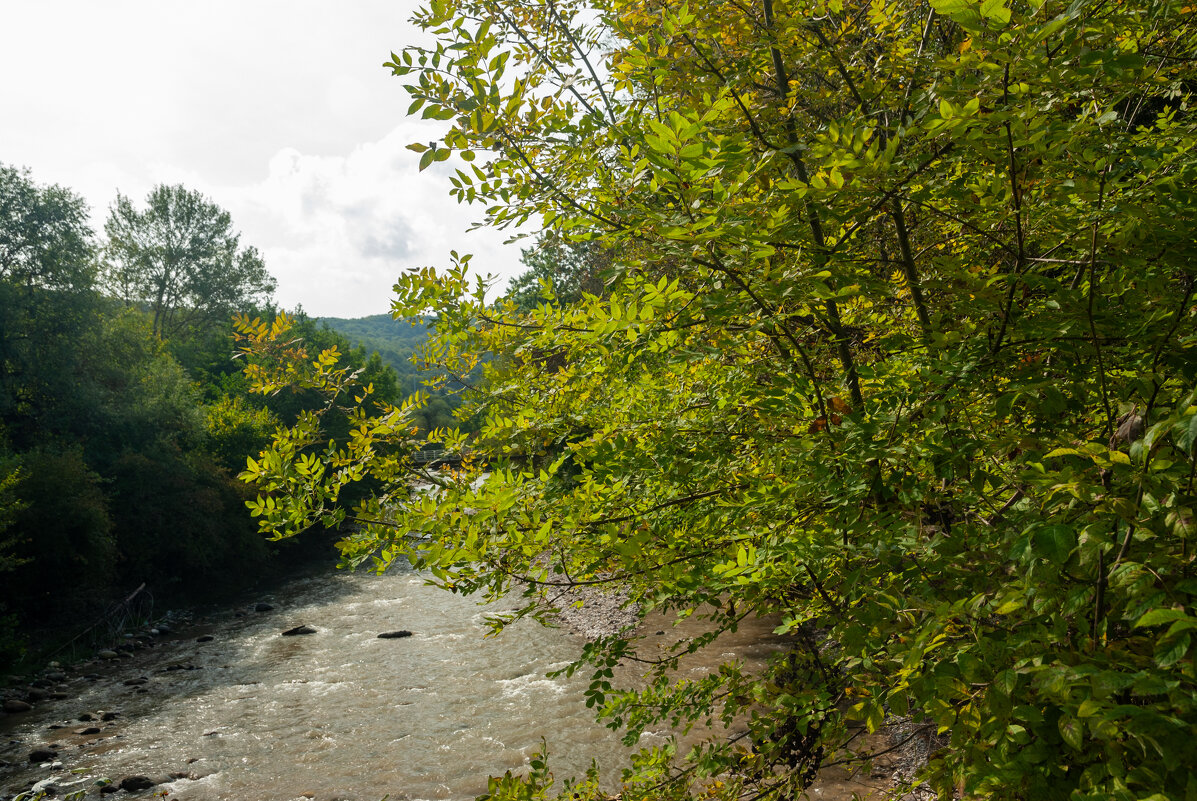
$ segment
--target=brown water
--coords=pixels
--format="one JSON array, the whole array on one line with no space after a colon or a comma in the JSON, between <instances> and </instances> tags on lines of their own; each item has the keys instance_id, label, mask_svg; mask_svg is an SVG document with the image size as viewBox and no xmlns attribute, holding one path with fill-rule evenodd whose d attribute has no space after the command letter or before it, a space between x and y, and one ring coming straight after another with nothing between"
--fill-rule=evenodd
<instances>
[{"instance_id":1,"label":"brown water","mask_svg":"<svg viewBox=\"0 0 1197 801\"><path fill-rule=\"evenodd\" d=\"M370 801L380 799L468 799L485 791L487 776L522 770L545 738L557 777L582 773L594 758L613 779L627 756L616 734L596 724L583 699L588 677L548 679L545 674L566 665L577 653L582 641L568 633L522 620L497 638L485 638L484 616L498 611L425 585L418 574L397 570L385 575L339 573L301 580L267 598L276 610L233 619L227 612L212 628L214 642L196 644L193 633L107 667L101 680L71 679L72 699L41 703L35 712L10 716L0 724L8 770L0 767L0 798L13 794L32 781L53 781L61 795L89 787L89 798L98 798L96 779L188 773L154 789L181 801L217 799L298 799ZM736 657L757 664L782 645L761 626L747 627L712 649L707 663L695 662L682 669L701 674L720 661ZM60 767L26 765L28 751L51 742L59 744ZM81 723L79 714L118 710L122 715L112 723ZM303 623L318 629L312 636L280 637L281 630ZM376 639L379 632L411 629L410 639ZM647 734L640 745L658 744L668 732ZM141 675L150 679L143 687L126 686L123 681ZM75 730L97 724L100 735L76 735ZM815 798L836 796L815 788ZM174 664L196 668L168 670Z\"/></svg>"}]
</instances>

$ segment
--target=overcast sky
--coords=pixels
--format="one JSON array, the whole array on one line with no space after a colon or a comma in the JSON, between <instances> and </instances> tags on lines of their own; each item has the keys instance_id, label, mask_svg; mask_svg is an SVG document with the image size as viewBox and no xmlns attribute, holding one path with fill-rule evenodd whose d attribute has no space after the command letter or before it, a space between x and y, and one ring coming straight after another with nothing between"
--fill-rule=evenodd
<instances>
[{"instance_id":1,"label":"overcast sky","mask_svg":"<svg viewBox=\"0 0 1197 801\"><path fill-rule=\"evenodd\" d=\"M448 163L417 172L418 156L404 146L436 137L435 124L405 119L409 96L381 64L416 36L408 21L416 0L350 0L337 4L307 0L191 0L89 0L0 2L0 163L30 168L35 182L61 184L83 195L91 205L93 226L98 232L118 191L141 203L154 184L179 183L206 194L230 212L244 243L258 247L279 284L277 298L285 309L300 304L314 316L361 316L388 311L393 279L406 267L446 266L450 249L473 253L476 269L507 277L520 272L518 246L501 244L507 236L492 231L464 233L481 210L457 204L448 194Z\"/></svg>"}]
</instances>

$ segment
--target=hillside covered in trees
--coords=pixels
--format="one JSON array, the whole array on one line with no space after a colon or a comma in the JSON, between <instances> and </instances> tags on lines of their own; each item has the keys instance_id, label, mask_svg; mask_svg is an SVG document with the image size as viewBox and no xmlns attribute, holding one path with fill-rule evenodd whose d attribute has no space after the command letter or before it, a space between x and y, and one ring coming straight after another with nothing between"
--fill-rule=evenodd
<instances>
[{"instance_id":1,"label":"hillside covered in trees","mask_svg":"<svg viewBox=\"0 0 1197 801\"><path fill-rule=\"evenodd\" d=\"M100 238L83 201L67 188L39 184L29 173L0 164L0 664L18 658L31 641L25 633L70 621L76 630L109 603L143 584L163 603L202 599L247 585L300 548L271 544L260 536L244 505L251 496L235 476L281 425L290 424L322 399L314 392L281 392L271 396L251 395L240 364L233 359L232 318L236 312L274 320L273 280L254 248L242 246L228 214L198 193L179 187L156 187L143 206L122 195L111 208ZM293 332L315 353L336 347L380 401L398 401L400 388L394 371L340 335L300 315ZM325 437L345 438L349 420L334 413L324 424Z\"/></svg>"},{"instance_id":2,"label":"hillside covered in trees","mask_svg":"<svg viewBox=\"0 0 1197 801\"><path fill-rule=\"evenodd\" d=\"M440 370L420 362L419 353L428 341L432 331L427 320L421 317L395 318L388 313L359 318L317 317L316 322L327 326L369 353L377 353L385 364L395 371L398 378L399 397L405 398L416 392L428 393L427 402L413 413L415 424L424 431L454 426L460 424L453 412L461 406L462 383L444 375Z\"/></svg>"}]
</instances>

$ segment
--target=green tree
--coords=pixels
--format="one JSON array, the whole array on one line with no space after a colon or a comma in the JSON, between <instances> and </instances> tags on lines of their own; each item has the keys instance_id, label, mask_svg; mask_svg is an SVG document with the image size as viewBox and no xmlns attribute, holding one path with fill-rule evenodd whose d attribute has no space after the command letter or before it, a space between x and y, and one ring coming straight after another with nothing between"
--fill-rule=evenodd
<instances>
[{"instance_id":1,"label":"green tree","mask_svg":"<svg viewBox=\"0 0 1197 801\"><path fill-rule=\"evenodd\" d=\"M200 193L180 186L159 185L150 192L145 210L139 210L129 198L118 194L104 227L108 240L102 279L103 287L117 298L151 311L154 333L168 339L195 328L226 320L234 313L259 307L268 301L276 285L255 248L241 246L239 233L233 230L230 215Z\"/></svg>"},{"instance_id":2,"label":"green tree","mask_svg":"<svg viewBox=\"0 0 1197 801\"><path fill-rule=\"evenodd\" d=\"M545 300L562 304L576 303L586 294L601 295L604 290L604 274L611 271L611 255L599 243L592 241L572 242L551 231L540 236L536 246L521 250L521 261L529 269L512 281L505 296L517 309L528 311Z\"/></svg>"},{"instance_id":3,"label":"green tree","mask_svg":"<svg viewBox=\"0 0 1197 801\"><path fill-rule=\"evenodd\" d=\"M69 190L56 186L39 186L32 181L28 172L0 164L0 280L20 286L57 290L90 289L94 276L91 240L92 233L88 224L88 210L83 199Z\"/></svg>"},{"instance_id":4,"label":"green tree","mask_svg":"<svg viewBox=\"0 0 1197 801\"><path fill-rule=\"evenodd\" d=\"M400 278L396 315L433 314L440 332L428 355L462 376L492 353L473 403L483 425L468 447L491 474L443 475L441 493L406 503L409 406L357 417L355 438L343 447L316 448L317 420L301 420L244 474L264 492L253 511L278 536L345 518L331 500L363 475L381 479L383 492L355 513L363 525L341 543L347 560L385 565L405 554L449 589L493 597L521 591L529 601L515 616L543 615L561 585L616 584L644 608L707 620L709 633L656 658L631 633L587 645L574 669L593 669L589 702L633 744L646 728L720 720L732 730L683 755L670 747L640 752L623 778L622 798L796 798L822 764L867 764L874 754L853 747L855 726L876 730L889 714L906 716L945 742L919 774L943 796L1003 799L1183 799L1195 785L1197 583L1191 561L1197 466L1197 243L1197 122L1192 113L1197 16L1185 2L790 2L668 4L650 0L529 5L503 0L432 0L415 18L438 42L396 54L387 66L408 79L413 112L451 123L440 142L414 145L424 166L460 156L454 194L486 203L494 226L537 220L570 240L595 240L614 255L611 293L569 305L495 308L461 256L443 275L425 269ZM683 653L711 645L747 615L766 615L793 645L760 675L732 662L693 682L669 672ZM344 402L347 374L333 359L290 359L286 330L244 330L263 390L298 380ZM495 780L490 798L545 797L550 777ZM644 691L613 688L613 665L632 658L650 662ZM574 797L602 797L590 776ZM465 449L466 437L449 431L440 443Z\"/></svg>"}]
</instances>

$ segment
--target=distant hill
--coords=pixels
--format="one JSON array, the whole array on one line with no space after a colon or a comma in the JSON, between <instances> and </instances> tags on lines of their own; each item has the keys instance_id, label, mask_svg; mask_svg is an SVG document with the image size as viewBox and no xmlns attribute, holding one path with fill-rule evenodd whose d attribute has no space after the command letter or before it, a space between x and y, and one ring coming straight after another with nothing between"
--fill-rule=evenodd
<instances>
[{"instance_id":1,"label":"distant hill","mask_svg":"<svg viewBox=\"0 0 1197 801\"><path fill-rule=\"evenodd\" d=\"M429 337L428 321L422 318L393 319L388 313L357 318L319 317L317 321L344 335L356 346L378 352L383 361L393 367L398 374L400 386L406 395L419 390L431 391L421 383L429 374L417 372L411 356ZM432 391L433 395L424 411L420 427L426 430L457 424L452 411L460 406L460 398L455 394L442 390Z\"/></svg>"},{"instance_id":2,"label":"distant hill","mask_svg":"<svg viewBox=\"0 0 1197 801\"><path fill-rule=\"evenodd\" d=\"M423 318L394 319L387 313L358 318L321 317L316 319L349 338L356 345L364 346L368 351L377 351L385 362L390 363L402 377L415 375L415 370L409 359L415 350L427 340L429 333L427 322Z\"/></svg>"}]
</instances>

